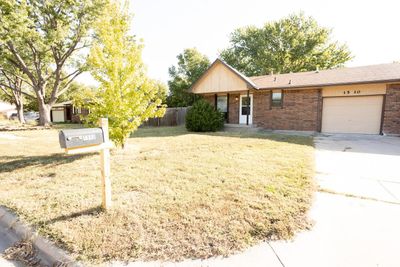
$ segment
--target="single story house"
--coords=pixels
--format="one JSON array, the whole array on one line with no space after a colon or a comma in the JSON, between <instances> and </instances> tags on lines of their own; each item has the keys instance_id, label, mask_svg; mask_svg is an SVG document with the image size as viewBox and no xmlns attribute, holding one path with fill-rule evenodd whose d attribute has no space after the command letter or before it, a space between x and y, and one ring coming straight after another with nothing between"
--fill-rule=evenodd
<instances>
[{"instance_id":1,"label":"single story house","mask_svg":"<svg viewBox=\"0 0 400 267\"><path fill-rule=\"evenodd\" d=\"M89 110L82 108L74 107L72 103L72 101L67 101L65 102L58 103L54 105L53 105L50 113L51 121L54 122L74 122L78 123L82 120L80 120L80 115L86 116L85 115L89 114Z\"/></svg>"},{"instance_id":2,"label":"single story house","mask_svg":"<svg viewBox=\"0 0 400 267\"><path fill-rule=\"evenodd\" d=\"M396 63L305 72L281 74L275 74L252 77L247 77L218 58L190 88L192 93L201 95L214 106L226 114L226 122L232 124L239 124L250 125L275 130L289 130L331 133L391 134L400 135L400 63Z\"/></svg>"}]
</instances>

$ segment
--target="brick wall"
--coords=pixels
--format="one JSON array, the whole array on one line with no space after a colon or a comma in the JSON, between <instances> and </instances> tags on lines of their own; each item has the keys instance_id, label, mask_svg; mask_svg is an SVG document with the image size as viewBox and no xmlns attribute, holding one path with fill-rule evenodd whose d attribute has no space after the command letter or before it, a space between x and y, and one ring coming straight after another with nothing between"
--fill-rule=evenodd
<instances>
[{"instance_id":1,"label":"brick wall","mask_svg":"<svg viewBox=\"0 0 400 267\"><path fill-rule=\"evenodd\" d=\"M384 111L383 133L387 134L400 134L400 83L395 85L388 85L385 104Z\"/></svg>"},{"instance_id":2,"label":"brick wall","mask_svg":"<svg viewBox=\"0 0 400 267\"><path fill-rule=\"evenodd\" d=\"M262 91L254 92L253 96L254 100L253 113L253 124L263 128L277 130L320 131L320 121L322 106L322 97L319 89L312 89L308 90L283 90L283 107L271 107L271 91Z\"/></svg>"},{"instance_id":3,"label":"brick wall","mask_svg":"<svg viewBox=\"0 0 400 267\"><path fill-rule=\"evenodd\" d=\"M234 124L238 124L239 122L239 107L240 103L239 98L240 94L229 94L229 123ZM237 98L238 100L235 99Z\"/></svg>"},{"instance_id":4,"label":"brick wall","mask_svg":"<svg viewBox=\"0 0 400 267\"><path fill-rule=\"evenodd\" d=\"M203 98L208 102L214 107L215 107L215 96L213 95L204 95Z\"/></svg>"}]
</instances>

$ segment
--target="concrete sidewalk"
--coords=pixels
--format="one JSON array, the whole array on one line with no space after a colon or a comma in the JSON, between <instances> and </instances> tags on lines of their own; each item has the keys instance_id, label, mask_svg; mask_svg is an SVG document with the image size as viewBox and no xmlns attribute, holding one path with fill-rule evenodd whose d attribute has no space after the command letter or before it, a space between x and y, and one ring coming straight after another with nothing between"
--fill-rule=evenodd
<instances>
[{"instance_id":1,"label":"concrete sidewalk","mask_svg":"<svg viewBox=\"0 0 400 267\"><path fill-rule=\"evenodd\" d=\"M300 266L313 267L323 266L328 267L353 267L357 266L370 267L400 267L399 245L400 235L400 205L347 197L324 193L317 193L315 204L312 209L310 215L315 220L315 224L311 231L299 233L293 242L273 242L272 246L281 259L285 267L296 267Z\"/></svg>"}]
</instances>

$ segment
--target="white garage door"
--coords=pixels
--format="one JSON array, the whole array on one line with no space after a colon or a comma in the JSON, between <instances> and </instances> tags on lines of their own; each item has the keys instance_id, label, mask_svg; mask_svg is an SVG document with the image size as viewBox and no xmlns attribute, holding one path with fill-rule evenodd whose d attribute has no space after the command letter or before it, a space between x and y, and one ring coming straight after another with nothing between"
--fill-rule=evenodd
<instances>
[{"instance_id":1,"label":"white garage door","mask_svg":"<svg viewBox=\"0 0 400 267\"><path fill-rule=\"evenodd\" d=\"M333 133L351 133L374 134L380 134L381 117L383 100L383 96L360 96L358 97L340 97L324 98L323 101L322 124L322 132Z\"/></svg>"},{"instance_id":2,"label":"white garage door","mask_svg":"<svg viewBox=\"0 0 400 267\"><path fill-rule=\"evenodd\" d=\"M64 119L64 110L53 110L52 112L52 116L53 122L62 122L66 121Z\"/></svg>"}]
</instances>

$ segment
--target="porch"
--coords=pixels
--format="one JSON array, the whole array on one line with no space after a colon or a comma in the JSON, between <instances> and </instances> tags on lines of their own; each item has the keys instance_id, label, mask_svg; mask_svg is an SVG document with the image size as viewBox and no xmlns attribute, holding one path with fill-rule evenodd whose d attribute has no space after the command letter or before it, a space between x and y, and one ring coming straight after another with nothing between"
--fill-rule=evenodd
<instances>
[{"instance_id":1,"label":"porch","mask_svg":"<svg viewBox=\"0 0 400 267\"><path fill-rule=\"evenodd\" d=\"M219 110L224 113L226 124L231 125L245 126L249 126L253 124L253 94L249 91L245 92L224 93L212 94L207 94L203 95L204 99L210 103L214 108Z\"/></svg>"}]
</instances>

